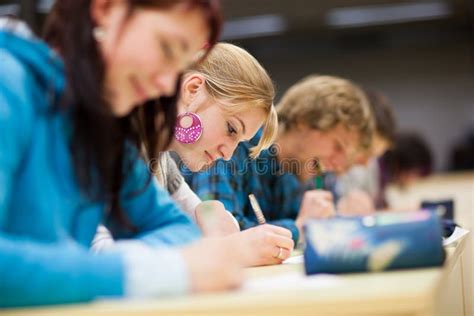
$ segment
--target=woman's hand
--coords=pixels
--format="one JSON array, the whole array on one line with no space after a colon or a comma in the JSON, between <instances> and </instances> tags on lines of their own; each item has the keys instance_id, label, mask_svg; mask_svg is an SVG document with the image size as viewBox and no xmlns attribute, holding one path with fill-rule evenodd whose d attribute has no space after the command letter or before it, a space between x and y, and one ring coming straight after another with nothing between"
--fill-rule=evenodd
<instances>
[{"instance_id":1,"label":"woman's hand","mask_svg":"<svg viewBox=\"0 0 474 316\"><path fill-rule=\"evenodd\" d=\"M182 255L188 267L191 281L192 292L207 292L220 291L228 289L237 288L241 284L243 277L243 268L246 265L242 256L231 247L224 238L206 238L182 249Z\"/></svg>"},{"instance_id":2,"label":"woman's hand","mask_svg":"<svg viewBox=\"0 0 474 316\"><path fill-rule=\"evenodd\" d=\"M315 219L328 218L336 215L335 207L334 205L333 196L331 192L323 190L311 190L306 192L303 197L298 216L295 221L295 223L300 233L300 240L304 239L303 238L303 226L305 222L309 219Z\"/></svg>"},{"instance_id":3,"label":"woman's hand","mask_svg":"<svg viewBox=\"0 0 474 316\"><path fill-rule=\"evenodd\" d=\"M238 224L234 217L227 211L222 203L213 199L212 201L205 201L199 204L196 208L195 214L196 216L196 221L202 232L204 237L224 237L236 233L240 231Z\"/></svg>"},{"instance_id":4,"label":"woman's hand","mask_svg":"<svg viewBox=\"0 0 474 316\"><path fill-rule=\"evenodd\" d=\"M230 248L239 253L244 261L246 266L257 266L279 264L290 256L294 248L294 244L291 232L287 229L277 226L267 224L263 225L260 225L229 236L225 237Z\"/></svg>"},{"instance_id":5,"label":"woman's hand","mask_svg":"<svg viewBox=\"0 0 474 316\"><path fill-rule=\"evenodd\" d=\"M353 190L339 200L338 204L338 208L339 214L344 216L367 215L371 214L375 212L375 207L373 202L370 196L366 192L359 190Z\"/></svg>"}]
</instances>

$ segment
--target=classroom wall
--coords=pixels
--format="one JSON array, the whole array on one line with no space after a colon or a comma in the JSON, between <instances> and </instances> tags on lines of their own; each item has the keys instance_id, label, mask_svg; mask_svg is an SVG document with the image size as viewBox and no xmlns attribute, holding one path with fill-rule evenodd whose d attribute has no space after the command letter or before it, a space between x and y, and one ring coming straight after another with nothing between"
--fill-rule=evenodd
<instances>
[{"instance_id":1,"label":"classroom wall","mask_svg":"<svg viewBox=\"0 0 474 316\"><path fill-rule=\"evenodd\" d=\"M372 41L368 38L361 39L356 46L344 43L344 38L331 46L319 44L326 40L313 39L309 36L302 36L298 39L271 40L260 44L251 43L247 46L262 62L277 84L279 95L293 83L307 74L316 73L334 74L350 78L363 85L383 91L392 102L400 128L419 131L425 137L432 148L435 158L435 166L438 171L447 169L449 161L449 151L454 142L458 140L469 126L474 127L474 66L472 48L467 40L444 40L433 35L431 40L424 39L417 41L417 37L397 42L393 39L390 43L374 44L378 38Z\"/></svg>"}]
</instances>

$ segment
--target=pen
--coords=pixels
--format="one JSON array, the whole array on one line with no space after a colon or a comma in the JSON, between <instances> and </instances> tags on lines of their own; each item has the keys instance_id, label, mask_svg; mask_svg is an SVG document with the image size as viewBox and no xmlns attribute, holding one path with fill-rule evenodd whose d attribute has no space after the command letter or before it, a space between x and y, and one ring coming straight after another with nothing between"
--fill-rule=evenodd
<instances>
[{"instance_id":1,"label":"pen","mask_svg":"<svg viewBox=\"0 0 474 316\"><path fill-rule=\"evenodd\" d=\"M318 160L315 161L316 176L314 179L314 181L315 189L320 190L318 189L323 189L323 188L322 169Z\"/></svg>"},{"instance_id":2,"label":"pen","mask_svg":"<svg viewBox=\"0 0 474 316\"><path fill-rule=\"evenodd\" d=\"M265 224L266 222L265 218L261 209L258 202L253 194L249 194L249 197L250 203L255 214L258 222L261 225Z\"/></svg>"},{"instance_id":3,"label":"pen","mask_svg":"<svg viewBox=\"0 0 474 316\"><path fill-rule=\"evenodd\" d=\"M315 189L319 190L323 188L322 179L323 178L319 175L317 175L314 180L315 181L314 185L315 183Z\"/></svg>"}]
</instances>

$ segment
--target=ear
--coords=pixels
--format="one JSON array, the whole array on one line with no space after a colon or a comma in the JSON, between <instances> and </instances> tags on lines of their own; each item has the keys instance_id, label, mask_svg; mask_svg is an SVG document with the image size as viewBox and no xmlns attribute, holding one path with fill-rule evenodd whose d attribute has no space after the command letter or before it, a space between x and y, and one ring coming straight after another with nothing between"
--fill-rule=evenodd
<instances>
[{"instance_id":1,"label":"ear","mask_svg":"<svg viewBox=\"0 0 474 316\"><path fill-rule=\"evenodd\" d=\"M202 98L205 91L205 78L200 74L192 74L184 78L181 88L181 99L183 104L187 111L191 111L196 112L198 105L203 102L199 102Z\"/></svg>"},{"instance_id":2,"label":"ear","mask_svg":"<svg viewBox=\"0 0 474 316\"><path fill-rule=\"evenodd\" d=\"M109 22L109 18L111 9L116 3L122 1L102 0L92 0L90 6L90 15L93 22L96 26L100 27L107 28Z\"/></svg>"}]
</instances>

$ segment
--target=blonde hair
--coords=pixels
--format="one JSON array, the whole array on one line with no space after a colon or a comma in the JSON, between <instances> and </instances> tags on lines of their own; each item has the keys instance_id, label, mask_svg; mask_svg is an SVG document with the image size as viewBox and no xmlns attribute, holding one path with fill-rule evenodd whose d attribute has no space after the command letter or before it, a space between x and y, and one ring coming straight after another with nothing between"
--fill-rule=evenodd
<instances>
[{"instance_id":1,"label":"blonde hair","mask_svg":"<svg viewBox=\"0 0 474 316\"><path fill-rule=\"evenodd\" d=\"M266 113L266 118L263 124L263 134L258 144L251 149L250 155L253 159L264 149L268 148L273 142L276 136L278 125L277 114L273 102L275 93L272 81L265 70L253 56L243 49L234 45L227 43L218 43L209 53L207 57L201 62L193 66L185 75L191 73L199 73L205 77L205 87L212 98L219 100L225 100L229 106L225 106L225 110L231 113L240 113L249 109L258 108L262 109Z\"/></svg>"},{"instance_id":2,"label":"blonde hair","mask_svg":"<svg viewBox=\"0 0 474 316\"><path fill-rule=\"evenodd\" d=\"M303 124L311 128L326 132L341 123L347 128L359 133L360 137L360 146L363 148L369 148L371 144L374 124L369 104L362 90L356 85L348 80L332 76L312 75L303 79L291 87L282 98L277 107L280 129L282 132L290 130L299 124Z\"/></svg>"}]
</instances>

